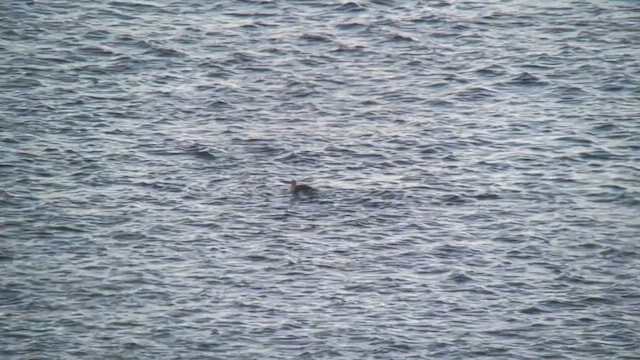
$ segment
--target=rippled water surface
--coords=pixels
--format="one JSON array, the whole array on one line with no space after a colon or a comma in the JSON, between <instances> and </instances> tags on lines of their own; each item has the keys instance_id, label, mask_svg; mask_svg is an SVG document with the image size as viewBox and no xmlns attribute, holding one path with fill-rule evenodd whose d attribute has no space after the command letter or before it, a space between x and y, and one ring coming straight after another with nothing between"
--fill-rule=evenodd
<instances>
[{"instance_id":1,"label":"rippled water surface","mask_svg":"<svg viewBox=\"0 0 640 360\"><path fill-rule=\"evenodd\" d=\"M7 1L0 3L0 355L1 359L538 359L637 359L640 354L640 8L635 1L414 0L340 1ZM316 196L292 196L281 181L295 179L320 189Z\"/></svg>"}]
</instances>

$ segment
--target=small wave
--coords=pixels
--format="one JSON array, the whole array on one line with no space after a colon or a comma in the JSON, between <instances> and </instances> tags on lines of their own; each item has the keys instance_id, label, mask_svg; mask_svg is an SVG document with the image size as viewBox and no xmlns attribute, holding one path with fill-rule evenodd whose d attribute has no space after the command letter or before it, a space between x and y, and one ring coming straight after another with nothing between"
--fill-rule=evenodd
<instances>
[{"instance_id":1,"label":"small wave","mask_svg":"<svg viewBox=\"0 0 640 360\"><path fill-rule=\"evenodd\" d=\"M8 136L1 138L0 141L1 142L8 144L17 144L21 142L16 139L16 138Z\"/></svg>"},{"instance_id":2,"label":"small wave","mask_svg":"<svg viewBox=\"0 0 640 360\"><path fill-rule=\"evenodd\" d=\"M256 58L257 57L252 54L251 54L244 52L236 52L232 54L231 54L229 59L226 60L222 62L222 66L223 65L246 64L255 62ZM228 65L223 67L228 68Z\"/></svg>"},{"instance_id":3,"label":"small wave","mask_svg":"<svg viewBox=\"0 0 640 360\"><path fill-rule=\"evenodd\" d=\"M451 107L455 104L453 102L444 100L430 100L426 101L426 104L429 104L430 106L447 108Z\"/></svg>"},{"instance_id":4,"label":"small wave","mask_svg":"<svg viewBox=\"0 0 640 360\"><path fill-rule=\"evenodd\" d=\"M186 56L183 52L173 49L165 47L153 47L155 48L149 50L144 54L151 54L155 56L164 57L184 57Z\"/></svg>"},{"instance_id":5,"label":"small wave","mask_svg":"<svg viewBox=\"0 0 640 360\"><path fill-rule=\"evenodd\" d=\"M476 199L481 200L493 200L498 199L500 198L499 194L488 192L486 193L482 193L474 196Z\"/></svg>"},{"instance_id":6,"label":"small wave","mask_svg":"<svg viewBox=\"0 0 640 360\"><path fill-rule=\"evenodd\" d=\"M504 67L497 65L490 65L474 71L476 73L483 76L490 77L496 77L506 75L507 73L506 69L504 69Z\"/></svg>"},{"instance_id":7,"label":"small wave","mask_svg":"<svg viewBox=\"0 0 640 360\"><path fill-rule=\"evenodd\" d=\"M212 100L207 102L206 104L207 108L212 109L217 109L231 107L231 104L225 99L220 98L218 99Z\"/></svg>"},{"instance_id":8,"label":"small wave","mask_svg":"<svg viewBox=\"0 0 640 360\"><path fill-rule=\"evenodd\" d=\"M400 34L396 34L389 38L390 43L391 42L417 42L417 40L412 37L408 35Z\"/></svg>"},{"instance_id":9,"label":"small wave","mask_svg":"<svg viewBox=\"0 0 640 360\"><path fill-rule=\"evenodd\" d=\"M33 88L42 86L44 84L40 81L35 79L24 77L15 78L11 81L3 84L4 89L14 89Z\"/></svg>"},{"instance_id":10,"label":"small wave","mask_svg":"<svg viewBox=\"0 0 640 360\"><path fill-rule=\"evenodd\" d=\"M512 79L507 84L511 85L522 86L542 86L548 84L539 78L527 72L523 72Z\"/></svg>"},{"instance_id":11,"label":"small wave","mask_svg":"<svg viewBox=\"0 0 640 360\"><path fill-rule=\"evenodd\" d=\"M330 51L333 53L343 53L347 54L364 53L368 49L366 46L358 45L353 46L349 45L341 44L336 48Z\"/></svg>"},{"instance_id":12,"label":"small wave","mask_svg":"<svg viewBox=\"0 0 640 360\"><path fill-rule=\"evenodd\" d=\"M591 140L585 138L573 136L563 136L553 139L553 140L562 142L566 142L583 145L591 145L595 143Z\"/></svg>"},{"instance_id":13,"label":"small wave","mask_svg":"<svg viewBox=\"0 0 640 360\"><path fill-rule=\"evenodd\" d=\"M104 40L109 38L112 34L111 32L104 30L92 30L85 32L83 36L85 39L94 40Z\"/></svg>"},{"instance_id":14,"label":"small wave","mask_svg":"<svg viewBox=\"0 0 640 360\"><path fill-rule=\"evenodd\" d=\"M434 24L441 23L446 20L441 17L437 15L431 14L427 14L429 15L423 15L416 17L412 18L410 21L414 23L419 23Z\"/></svg>"},{"instance_id":15,"label":"small wave","mask_svg":"<svg viewBox=\"0 0 640 360\"><path fill-rule=\"evenodd\" d=\"M615 124L607 122L608 123L605 123L597 124L592 127L592 131L600 133L603 132L611 132L617 129L617 127Z\"/></svg>"},{"instance_id":16,"label":"small wave","mask_svg":"<svg viewBox=\"0 0 640 360\"><path fill-rule=\"evenodd\" d=\"M3 305L5 307L15 304L22 303L32 296L25 296L22 292L6 289L0 288L0 301Z\"/></svg>"},{"instance_id":17,"label":"small wave","mask_svg":"<svg viewBox=\"0 0 640 360\"><path fill-rule=\"evenodd\" d=\"M547 312L540 308L535 306L531 306L520 310L519 312L523 314L530 315L536 315L546 313L544 312Z\"/></svg>"},{"instance_id":18,"label":"small wave","mask_svg":"<svg viewBox=\"0 0 640 360\"><path fill-rule=\"evenodd\" d=\"M563 103L577 103L586 100L586 97L590 95L588 92L581 88L576 86L560 86L550 90L550 95L552 98L556 98L558 102Z\"/></svg>"},{"instance_id":19,"label":"small wave","mask_svg":"<svg viewBox=\"0 0 640 360\"><path fill-rule=\"evenodd\" d=\"M461 272L456 272L449 276L448 279L449 280L459 284L461 283L465 283L470 282L474 280L473 278Z\"/></svg>"},{"instance_id":20,"label":"small wave","mask_svg":"<svg viewBox=\"0 0 640 360\"><path fill-rule=\"evenodd\" d=\"M117 7L136 8L144 9L151 8L156 8L157 6L153 4L149 3L138 2L122 1L112 1L108 4L111 6Z\"/></svg>"},{"instance_id":21,"label":"small wave","mask_svg":"<svg viewBox=\"0 0 640 360\"><path fill-rule=\"evenodd\" d=\"M496 92L486 88L480 87L473 87L475 88L466 89L455 94L455 98L459 100L468 101L482 101L491 98L495 97Z\"/></svg>"},{"instance_id":22,"label":"small wave","mask_svg":"<svg viewBox=\"0 0 640 360\"><path fill-rule=\"evenodd\" d=\"M78 49L78 52L83 55L89 56L110 57L114 55L115 54L113 50L106 47L94 46L86 46Z\"/></svg>"},{"instance_id":23,"label":"small wave","mask_svg":"<svg viewBox=\"0 0 640 360\"><path fill-rule=\"evenodd\" d=\"M585 307L572 301L563 300L559 299L547 299L549 300L541 301L540 306L546 311L554 311L568 309L577 309Z\"/></svg>"},{"instance_id":24,"label":"small wave","mask_svg":"<svg viewBox=\"0 0 640 360\"><path fill-rule=\"evenodd\" d=\"M7 251L0 250L0 261L9 261L13 259L13 256Z\"/></svg>"},{"instance_id":25,"label":"small wave","mask_svg":"<svg viewBox=\"0 0 640 360\"><path fill-rule=\"evenodd\" d=\"M366 7L363 6L355 2L347 2L335 8L335 11L340 12L359 12L366 11Z\"/></svg>"},{"instance_id":26,"label":"small wave","mask_svg":"<svg viewBox=\"0 0 640 360\"><path fill-rule=\"evenodd\" d=\"M132 37L125 35L123 35L118 37L117 41L125 43L136 48L145 50L144 54L149 56L170 57L185 57L185 54L177 50L171 48L163 42L158 41L154 40L138 40Z\"/></svg>"},{"instance_id":27,"label":"small wave","mask_svg":"<svg viewBox=\"0 0 640 360\"><path fill-rule=\"evenodd\" d=\"M443 39L457 37L458 35L458 33L454 32L444 32L440 31L442 32L434 32L430 34L431 37L436 38Z\"/></svg>"},{"instance_id":28,"label":"small wave","mask_svg":"<svg viewBox=\"0 0 640 360\"><path fill-rule=\"evenodd\" d=\"M589 306L598 305L612 305L616 303L615 299L604 297L593 296L589 296L587 297L581 298L578 302L585 305Z\"/></svg>"},{"instance_id":29,"label":"small wave","mask_svg":"<svg viewBox=\"0 0 640 360\"><path fill-rule=\"evenodd\" d=\"M601 149L594 149L596 150L587 151L579 153L579 158L586 160L605 160L624 159L624 157L617 155L605 150Z\"/></svg>"},{"instance_id":30,"label":"small wave","mask_svg":"<svg viewBox=\"0 0 640 360\"><path fill-rule=\"evenodd\" d=\"M199 158L210 160L214 160L217 159L217 155L212 149L206 148L204 149L198 150L194 152L195 156Z\"/></svg>"},{"instance_id":31,"label":"small wave","mask_svg":"<svg viewBox=\"0 0 640 360\"><path fill-rule=\"evenodd\" d=\"M323 34L302 34L304 35L300 36L300 40L310 43L328 43L333 42L331 36Z\"/></svg>"},{"instance_id":32,"label":"small wave","mask_svg":"<svg viewBox=\"0 0 640 360\"><path fill-rule=\"evenodd\" d=\"M623 91L627 89L624 85L618 84L605 84L607 85L600 86L598 89L605 92L619 92Z\"/></svg>"},{"instance_id":33,"label":"small wave","mask_svg":"<svg viewBox=\"0 0 640 360\"><path fill-rule=\"evenodd\" d=\"M362 29L367 27L368 26L364 24L359 22L344 22L346 23L341 23L336 25L336 28L344 30Z\"/></svg>"}]
</instances>

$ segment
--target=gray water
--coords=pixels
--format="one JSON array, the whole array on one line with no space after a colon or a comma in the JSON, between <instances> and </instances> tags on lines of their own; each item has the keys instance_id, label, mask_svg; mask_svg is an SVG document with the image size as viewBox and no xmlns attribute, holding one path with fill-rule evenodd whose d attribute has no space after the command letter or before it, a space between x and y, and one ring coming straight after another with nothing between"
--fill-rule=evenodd
<instances>
[{"instance_id":1,"label":"gray water","mask_svg":"<svg viewBox=\"0 0 640 360\"><path fill-rule=\"evenodd\" d=\"M385 1L335 2L325 1L14 1L0 3L0 359L640 359L640 7L636 1ZM316 196L292 196L281 181L295 179L320 189Z\"/></svg>"}]
</instances>

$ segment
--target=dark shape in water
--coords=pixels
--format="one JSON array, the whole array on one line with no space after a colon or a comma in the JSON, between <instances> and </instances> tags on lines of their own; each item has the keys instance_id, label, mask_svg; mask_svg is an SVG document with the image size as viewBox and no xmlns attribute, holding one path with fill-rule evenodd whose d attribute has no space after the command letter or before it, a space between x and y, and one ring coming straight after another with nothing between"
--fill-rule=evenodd
<instances>
[{"instance_id":1,"label":"dark shape in water","mask_svg":"<svg viewBox=\"0 0 640 360\"><path fill-rule=\"evenodd\" d=\"M283 181L283 183L290 184L292 193L297 196L299 193L313 193L317 191L317 190L308 185L302 184L297 184L296 180L292 180L290 181Z\"/></svg>"}]
</instances>

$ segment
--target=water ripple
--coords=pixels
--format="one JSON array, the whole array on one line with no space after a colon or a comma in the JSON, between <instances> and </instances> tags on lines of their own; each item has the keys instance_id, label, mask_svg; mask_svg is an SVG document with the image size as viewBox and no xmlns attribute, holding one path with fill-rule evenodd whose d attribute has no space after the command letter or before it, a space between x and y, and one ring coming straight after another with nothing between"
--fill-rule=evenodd
<instances>
[{"instance_id":1,"label":"water ripple","mask_svg":"<svg viewBox=\"0 0 640 360\"><path fill-rule=\"evenodd\" d=\"M636 37L637 11L630 2L575 2L568 5L446 1L393 1L343 2L246 0L214 2L178 1L10 2L0 4L2 43L0 111L0 271L0 355L5 359L60 357L71 360L96 354L115 359L182 358L541 358L634 358L638 352L637 329L640 184L640 128L637 118L640 78L638 59L630 49ZM293 196L283 182L293 179L315 186L318 194Z\"/></svg>"}]
</instances>

